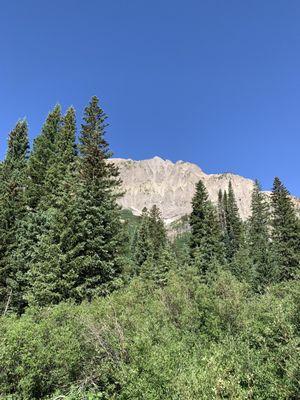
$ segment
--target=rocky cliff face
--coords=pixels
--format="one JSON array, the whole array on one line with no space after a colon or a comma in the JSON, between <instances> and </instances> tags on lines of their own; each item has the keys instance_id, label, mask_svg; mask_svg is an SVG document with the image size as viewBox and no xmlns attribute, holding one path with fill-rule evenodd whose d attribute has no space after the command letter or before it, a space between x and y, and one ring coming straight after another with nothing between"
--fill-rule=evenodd
<instances>
[{"instance_id":1,"label":"rocky cliff face","mask_svg":"<svg viewBox=\"0 0 300 400\"><path fill-rule=\"evenodd\" d=\"M187 162L179 161L175 163L168 160L164 160L158 157L147 160L135 161L133 160L116 158L112 160L119 168L125 194L119 201L121 206L126 209L130 209L135 215L139 215L144 207L150 208L155 203L160 209L164 220L168 223L172 222L191 212L191 201L194 194L195 186L196 182L202 179L208 191L210 198L213 203L217 203L219 189L226 190L231 179L241 217L245 219L250 215L251 193L253 188L254 182L251 180L232 173L216 174L205 174L197 165Z\"/></svg>"},{"instance_id":2,"label":"rocky cliff face","mask_svg":"<svg viewBox=\"0 0 300 400\"><path fill-rule=\"evenodd\" d=\"M139 215L144 207L150 208L154 203L160 208L163 217L166 222L171 222L191 212L191 200L193 196L196 182L202 179L208 191L211 200L216 204L219 189L227 190L229 181L231 180L242 219L249 217L250 209L251 193L253 186L253 181L231 173L221 174L205 174L197 165L187 162L179 161L175 163L168 160L164 160L158 157L154 157L153 159L138 161L117 158L112 160L119 168L125 194L120 200L120 203L123 208L130 209L134 214Z\"/></svg>"}]
</instances>

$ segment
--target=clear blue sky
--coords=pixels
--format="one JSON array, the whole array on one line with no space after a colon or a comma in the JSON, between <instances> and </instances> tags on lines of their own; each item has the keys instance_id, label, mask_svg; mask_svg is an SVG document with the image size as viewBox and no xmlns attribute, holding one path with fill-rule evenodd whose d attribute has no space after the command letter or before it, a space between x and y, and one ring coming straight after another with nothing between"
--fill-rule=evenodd
<instances>
[{"instance_id":1,"label":"clear blue sky","mask_svg":"<svg viewBox=\"0 0 300 400\"><path fill-rule=\"evenodd\" d=\"M179 159L195 162L207 173L229 171L260 180L265 189L271 188L273 176L278 175L293 193L300 196L300 0L254 0L250 1L232 0L179 1L175 0L82 0L20 1L12 0L1 2L0 25L0 157L4 156L8 132L19 118L26 116L29 122L31 139L36 136L49 110L58 102L65 108L74 104L80 118L84 106L93 94L98 95L109 118L110 126L107 137L116 156L137 159L147 158L157 155L175 161Z\"/></svg>"}]
</instances>

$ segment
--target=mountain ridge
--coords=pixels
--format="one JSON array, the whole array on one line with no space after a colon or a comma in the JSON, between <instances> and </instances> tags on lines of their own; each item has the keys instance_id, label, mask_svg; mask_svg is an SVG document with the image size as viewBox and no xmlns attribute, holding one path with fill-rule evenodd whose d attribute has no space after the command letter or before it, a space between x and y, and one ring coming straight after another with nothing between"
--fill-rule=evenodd
<instances>
[{"instance_id":1,"label":"mountain ridge","mask_svg":"<svg viewBox=\"0 0 300 400\"><path fill-rule=\"evenodd\" d=\"M201 178L207 189L210 198L215 205L217 202L219 189L223 190L227 190L229 181L231 181L241 216L244 220L250 216L251 197L254 181L248 178L229 172L218 174L207 174L197 165L187 161L179 160L175 162L156 156L152 158L143 160L136 160L120 158L115 158L109 159L120 169L120 177L122 181L122 190L124 190L124 196L118 200L123 209L129 209L136 215L140 215L144 207L150 208L154 203L161 209L162 216L166 223L170 223L179 219L183 216L191 212L191 201L194 194L195 185Z\"/></svg>"},{"instance_id":2,"label":"mountain ridge","mask_svg":"<svg viewBox=\"0 0 300 400\"><path fill-rule=\"evenodd\" d=\"M122 188L124 195L119 199L119 203L123 209L130 209L134 215L140 215L144 207L151 208L155 203L160 209L164 220L167 224L178 220L185 215L191 213L191 201L194 194L195 185L201 178L206 187L210 198L214 204L217 204L219 188L223 191L228 189L229 180L231 181L242 220L246 220L250 215L251 211L251 196L254 183L253 180L231 172L215 174L207 174L196 164L187 161L179 160L175 162L156 156L151 159L137 160L119 158L115 158L109 159L120 169L120 177L122 181ZM300 199L293 198L298 210L300 209Z\"/></svg>"}]
</instances>

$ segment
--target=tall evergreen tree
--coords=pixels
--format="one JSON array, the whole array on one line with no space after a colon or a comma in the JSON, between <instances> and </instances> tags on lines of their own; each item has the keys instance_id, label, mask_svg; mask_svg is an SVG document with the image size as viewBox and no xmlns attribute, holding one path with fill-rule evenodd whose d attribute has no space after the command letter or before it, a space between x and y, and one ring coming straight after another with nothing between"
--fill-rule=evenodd
<instances>
[{"instance_id":1,"label":"tall evergreen tree","mask_svg":"<svg viewBox=\"0 0 300 400\"><path fill-rule=\"evenodd\" d=\"M67 196L66 192L70 178L69 174L74 174L75 162L75 111L71 108L63 119L60 114L60 108L57 106L47 119L41 134L36 140L35 152L30 158L29 170L30 174L29 190L30 209L20 225L18 231L18 246L12 254L13 262L22 273L18 277L19 285L23 287L23 304L29 303L39 305L44 305L56 303L63 298L61 289L63 280L61 264L63 257L60 247L60 235L63 228L62 221L63 204L62 199ZM31 168L35 165L42 165L42 160L44 163L39 181L32 179L32 173ZM47 153L47 145L52 149Z\"/></svg>"},{"instance_id":2,"label":"tall evergreen tree","mask_svg":"<svg viewBox=\"0 0 300 400\"><path fill-rule=\"evenodd\" d=\"M236 202L234 193L231 181L230 180L228 187L228 194L223 197L225 214L226 226L225 242L226 244L226 253L228 261L231 261L238 250L242 242L243 238L243 224L241 219L239 215L238 207Z\"/></svg>"},{"instance_id":3,"label":"tall evergreen tree","mask_svg":"<svg viewBox=\"0 0 300 400\"><path fill-rule=\"evenodd\" d=\"M73 108L70 108L62 119L61 129L58 132L55 138L55 151L45 175L43 196L40 201L39 210L36 212L32 221L39 224L36 230L38 234L34 240L35 244L30 247L35 249L31 254L30 268L27 274L28 288L26 294L26 298L29 303L42 306L56 303L67 298L68 286L64 268L64 256L61 249L60 242L61 231L64 229L63 220L65 204L70 194L70 188L74 183L76 160L76 148L75 141L76 127L75 112Z\"/></svg>"},{"instance_id":4,"label":"tall evergreen tree","mask_svg":"<svg viewBox=\"0 0 300 400\"><path fill-rule=\"evenodd\" d=\"M155 282L157 286L161 287L166 285L169 271L175 267L176 267L176 263L175 256L170 247L167 243L162 249L161 247L160 253L155 257L151 254L147 258L142 266L141 272L143 277L150 280Z\"/></svg>"},{"instance_id":5,"label":"tall evergreen tree","mask_svg":"<svg viewBox=\"0 0 300 400\"><path fill-rule=\"evenodd\" d=\"M162 249L165 248L167 241L167 235L165 225L163 220L162 219L161 214L159 208L155 205L154 204L150 210L149 217L149 231L152 242L153 251L153 255L156 260L159 256Z\"/></svg>"},{"instance_id":6,"label":"tall evergreen tree","mask_svg":"<svg viewBox=\"0 0 300 400\"><path fill-rule=\"evenodd\" d=\"M202 181L200 180L196 185L196 191L192 201L192 212L190 218L191 232L190 249L192 258L196 263L201 273L209 272L210 267L216 265L216 261L223 263L223 247L221 241L221 232L216 211L208 198L208 194Z\"/></svg>"},{"instance_id":7,"label":"tall evergreen tree","mask_svg":"<svg viewBox=\"0 0 300 400\"><path fill-rule=\"evenodd\" d=\"M261 190L260 183L256 181L252 192L251 205L251 216L249 220L249 235L250 257L252 259L255 273L254 282L257 290L262 290L265 285L271 282L274 278L270 254L270 240L269 236L270 224L270 218L269 205L265 195Z\"/></svg>"},{"instance_id":8,"label":"tall evergreen tree","mask_svg":"<svg viewBox=\"0 0 300 400\"><path fill-rule=\"evenodd\" d=\"M251 252L252 250L249 235L249 230L248 225L246 222L243 230L243 234L241 242L231 261L228 266L232 274L236 276L239 281L243 281L249 283L253 288L258 283L255 281L256 275L255 267L254 262L251 256Z\"/></svg>"},{"instance_id":9,"label":"tall evergreen tree","mask_svg":"<svg viewBox=\"0 0 300 400\"><path fill-rule=\"evenodd\" d=\"M272 194L272 246L277 263L277 272L279 280L288 280L293 278L299 274L300 266L300 224L298 219L288 191L277 176L274 180Z\"/></svg>"},{"instance_id":10,"label":"tall evergreen tree","mask_svg":"<svg viewBox=\"0 0 300 400\"><path fill-rule=\"evenodd\" d=\"M17 296L18 289L16 283L15 277L18 272L11 259L11 255L16 245L16 234L19 221L22 219L26 211L26 200L25 196L26 182L26 171L29 147L28 134L28 129L26 121L19 121L14 129L9 135L8 148L5 160L1 168L0 197L0 291L1 303L4 304L4 312L6 312Z\"/></svg>"},{"instance_id":11,"label":"tall evergreen tree","mask_svg":"<svg viewBox=\"0 0 300 400\"><path fill-rule=\"evenodd\" d=\"M224 198L225 196L227 199L227 194L225 191L224 196L222 190L220 189L218 193L218 213L219 221L222 233L225 235L226 229L226 221L225 208L226 210ZM227 200L226 203L227 205Z\"/></svg>"},{"instance_id":12,"label":"tall evergreen tree","mask_svg":"<svg viewBox=\"0 0 300 400\"><path fill-rule=\"evenodd\" d=\"M142 213L140 226L137 228L136 233L134 240L133 247L134 258L137 268L138 272L143 268L145 263L147 260L151 263L156 263L160 256L162 251L166 247L167 243L167 238L166 229L159 210L155 204L150 210L150 213L145 207Z\"/></svg>"},{"instance_id":13,"label":"tall evergreen tree","mask_svg":"<svg viewBox=\"0 0 300 400\"><path fill-rule=\"evenodd\" d=\"M134 261L136 265L137 271L135 272L139 273L142 266L149 257L152 257L152 242L150 234L149 214L148 210L145 206L143 209L139 226L136 228L133 240L132 246L132 250Z\"/></svg>"},{"instance_id":14,"label":"tall evergreen tree","mask_svg":"<svg viewBox=\"0 0 300 400\"><path fill-rule=\"evenodd\" d=\"M58 104L51 113L50 112L39 136L35 139L32 152L29 159L28 166L28 173L29 177L28 188L28 201L29 205L33 210L37 207L40 201L47 193L45 186L45 179L48 170L54 161L56 153L56 143L61 127L62 119L60 106Z\"/></svg>"},{"instance_id":15,"label":"tall evergreen tree","mask_svg":"<svg viewBox=\"0 0 300 400\"><path fill-rule=\"evenodd\" d=\"M80 139L80 150L81 156L78 166L78 171L74 186L66 201L63 223L65 225L61 235L61 248L65 258L64 271L70 289L67 293L77 300L90 299L96 295L106 293L111 290L116 282L116 278L120 275L122 267L121 258L123 254L123 229L120 216L120 209L116 202L120 192L119 187L120 183L118 170L113 163L107 160L111 155L108 144L105 139L106 115L99 105L98 97L93 97L85 110Z\"/></svg>"},{"instance_id":16,"label":"tall evergreen tree","mask_svg":"<svg viewBox=\"0 0 300 400\"><path fill-rule=\"evenodd\" d=\"M49 207L57 206L63 194L62 191L64 191L69 178L69 174L73 174L75 170L75 164L77 153L77 148L75 143L76 129L76 122L75 111L72 107L67 110L66 115L61 118L61 123L56 135L54 136L53 147L53 153L48 168L45 173L44 186L44 196L40 199L45 209Z\"/></svg>"}]
</instances>

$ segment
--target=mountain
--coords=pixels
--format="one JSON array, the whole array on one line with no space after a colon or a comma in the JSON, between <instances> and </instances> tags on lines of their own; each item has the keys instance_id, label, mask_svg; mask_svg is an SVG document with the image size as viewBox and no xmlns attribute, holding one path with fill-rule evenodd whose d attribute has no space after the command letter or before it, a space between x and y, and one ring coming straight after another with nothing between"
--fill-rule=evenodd
<instances>
[{"instance_id":1,"label":"mountain","mask_svg":"<svg viewBox=\"0 0 300 400\"><path fill-rule=\"evenodd\" d=\"M253 186L253 181L231 173L219 174L206 174L196 165L188 162L178 161L176 163L157 157L151 159L138 161L116 158L111 160L119 167L123 187L125 194L119 201L121 206L125 209L130 209L135 215L139 215L144 207L150 208L154 203L160 208L163 219L168 223L176 220L191 212L191 200L193 196L196 182L202 179L208 191L211 200L216 204L219 189L227 190L229 181L231 180L241 215L245 220L249 215L250 209L251 193Z\"/></svg>"},{"instance_id":2,"label":"mountain","mask_svg":"<svg viewBox=\"0 0 300 400\"><path fill-rule=\"evenodd\" d=\"M159 157L155 157L147 160L136 161L128 159L115 158L111 160L119 168L124 192L124 196L119 201L122 208L131 210L134 215L140 215L143 207L149 208L155 204L161 209L162 216L166 223L170 223L179 219L185 215L191 213L191 200L193 196L196 182L200 179L202 179L208 191L210 198L213 203L217 203L219 189L226 190L231 179L241 217L245 220L250 214L251 195L254 181L232 173L214 174L207 174L200 169L196 164L182 161L173 162Z\"/></svg>"}]
</instances>

